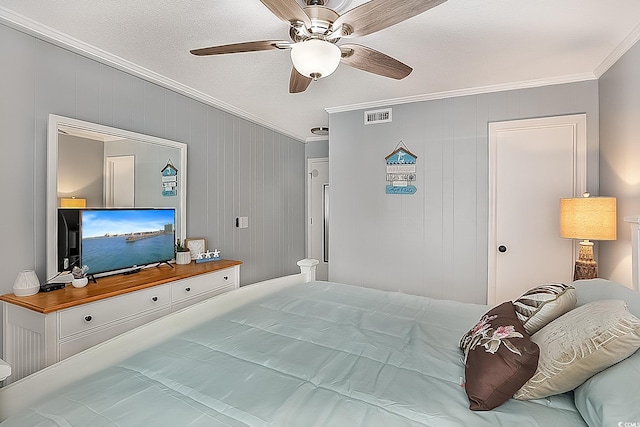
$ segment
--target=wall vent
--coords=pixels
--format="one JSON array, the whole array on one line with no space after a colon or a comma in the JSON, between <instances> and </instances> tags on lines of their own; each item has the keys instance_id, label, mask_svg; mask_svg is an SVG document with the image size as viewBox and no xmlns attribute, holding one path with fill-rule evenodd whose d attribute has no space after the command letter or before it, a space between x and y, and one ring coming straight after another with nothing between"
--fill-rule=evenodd
<instances>
[{"instance_id":1,"label":"wall vent","mask_svg":"<svg viewBox=\"0 0 640 427\"><path fill-rule=\"evenodd\" d=\"M364 125L372 124L383 123L392 121L392 108L386 109L365 111L364 116Z\"/></svg>"}]
</instances>

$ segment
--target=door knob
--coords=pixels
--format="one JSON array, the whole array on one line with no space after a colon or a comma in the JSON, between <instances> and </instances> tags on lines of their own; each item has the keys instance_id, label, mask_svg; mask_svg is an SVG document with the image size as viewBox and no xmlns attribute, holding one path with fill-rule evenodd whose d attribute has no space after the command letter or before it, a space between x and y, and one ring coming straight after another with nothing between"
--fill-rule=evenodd
<instances>
[{"instance_id":1,"label":"door knob","mask_svg":"<svg viewBox=\"0 0 640 427\"><path fill-rule=\"evenodd\" d=\"M501 253L505 253L507 251L507 247L505 245L501 245L498 247L498 251Z\"/></svg>"}]
</instances>

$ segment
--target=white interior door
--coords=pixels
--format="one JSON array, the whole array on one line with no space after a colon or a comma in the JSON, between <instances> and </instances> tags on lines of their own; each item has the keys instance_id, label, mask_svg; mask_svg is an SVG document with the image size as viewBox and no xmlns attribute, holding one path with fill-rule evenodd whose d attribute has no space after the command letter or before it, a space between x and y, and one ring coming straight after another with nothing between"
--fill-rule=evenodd
<instances>
[{"instance_id":1,"label":"white interior door","mask_svg":"<svg viewBox=\"0 0 640 427\"><path fill-rule=\"evenodd\" d=\"M307 256L311 258L317 259L319 263L316 269L316 278L319 280L328 280L328 275L329 255L328 251L329 237L328 233L329 211L329 166L328 159L325 158L321 159L308 159L308 221Z\"/></svg>"},{"instance_id":2,"label":"white interior door","mask_svg":"<svg viewBox=\"0 0 640 427\"><path fill-rule=\"evenodd\" d=\"M135 156L130 155L126 156L114 156L106 158L105 171L105 207L134 207L135 203Z\"/></svg>"},{"instance_id":3,"label":"white interior door","mask_svg":"<svg viewBox=\"0 0 640 427\"><path fill-rule=\"evenodd\" d=\"M575 256L574 241L559 237L559 198L576 196L586 191L586 115L573 115L546 118L489 123L489 158L490 196L488 304L497 304L507 300L513 300L532 287L548 282L571 282Z\"/></svg>"}]
</instances>

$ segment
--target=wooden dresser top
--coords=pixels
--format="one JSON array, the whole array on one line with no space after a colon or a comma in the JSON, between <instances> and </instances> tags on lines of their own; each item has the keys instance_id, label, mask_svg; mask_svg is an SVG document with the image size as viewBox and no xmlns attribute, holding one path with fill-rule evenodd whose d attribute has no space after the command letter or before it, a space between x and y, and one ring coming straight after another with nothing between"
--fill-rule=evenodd
<instances>
[{"instance_id":1,"label":"wooden dresser top","mask_svg":"<svg viewBox=\"0 0 640 427\"><path fill-rule=\"evenodd\" d=\"M221 260L202 263L192 262L186 265L172 264L174 269L164 263L159 266L142 269L139 273L128 275L121 274L96 278L97 283L90 282L84 288L74 288L71 284L67 284L65 288L48 292L40 292L34 295L22 297L15 296L13 293L0 296L0 300L45 314L99 300L108 298L190 277L240 265L243 262L231 260Z\"/></svg>"}]
</instances>

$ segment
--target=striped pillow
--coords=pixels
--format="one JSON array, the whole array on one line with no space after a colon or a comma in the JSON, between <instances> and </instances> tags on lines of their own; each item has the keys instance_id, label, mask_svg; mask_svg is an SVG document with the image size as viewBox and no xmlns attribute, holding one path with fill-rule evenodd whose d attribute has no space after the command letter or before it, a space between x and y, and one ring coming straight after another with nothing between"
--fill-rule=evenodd
<instances>
[{"instance_id":1,"label":"striped pillow","mask_svg":"<svg viewBox=\"0 0 640 427\"><path fill-rule=\"evenodd\" d=\"M549 283L534 288L528 291L516 300L513 303L518 319L521 321L527 333L532 335L550 322L574 308L576 304L576 293L574 287L560 283Z\"/></svg>"}]
</instances>

